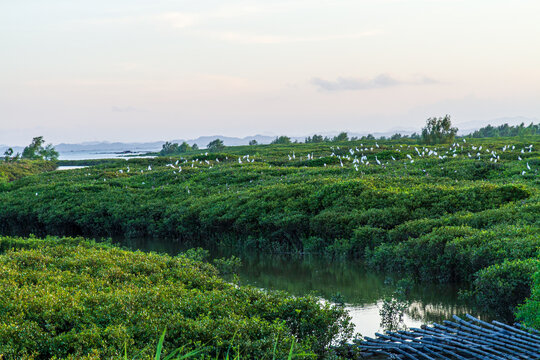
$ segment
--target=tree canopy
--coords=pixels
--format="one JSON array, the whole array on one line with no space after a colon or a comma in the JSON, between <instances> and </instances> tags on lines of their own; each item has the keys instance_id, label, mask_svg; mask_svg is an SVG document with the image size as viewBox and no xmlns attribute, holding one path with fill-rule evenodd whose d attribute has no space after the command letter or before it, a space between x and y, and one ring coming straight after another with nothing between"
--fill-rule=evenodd
<instances>
[{"instance_id":1,"label":"tree canopy","mask_svg":"<svg viewBox=\"0 0 540 360\"><path fill-rule=\"evenodd\" d=\"M523 123L515 126L511 126L506 123L502 125L496 126L488 125L472 133L470 136L474 138L495 137L503 137L518 136L535 135L540 134L540 124L531 124L527 126Z\"/></svg>"},{"instance_id":2,"label":"tree canopy","mask_svg":"<svg viewBox=\"0 0 540 360\"><path fill-rule=\"evenodd\" d=\"M182 144L167 142L162 146L162 150L160 151L160 155L163 156L184 153L192 149L192 148L188 143L184 141Z\"/></svg>"},{"instance_id":3,"label":"tree canopy","mask_svg":"<svg viewBox=\"0 0 540 360\"><path fill-rule=\"evenodd\" d=\"M212 152L216 152L221 151L225 148L225 146L222 140L218 138L212 141L207 145L207 149Z\"/></svg>"},{"instance_id":4,"label":"tree canopy","mask_svg":"<svg viewBox=\"0 0 540 360\"><path fill-rule=\"evenodd\" d=\"M319 135L315 134L311 137L308 137L305 139L305 143L321 143L325 140L322 135Z\"/></svg>"},{"instance_id":5,"label":"tree canopy","mask_svg":"<svg viewBox=\"0 0 540 360\"><path fill-rule=\"evenodd\" d=\"M333 138L333 141L348 141L349 139L347 132L342 132Z\"/></svg>"},{"instance_id":6,"label":"tree canopy","mask_svg":"<svg viewBox=\"0 0 540 360\"><path fill-rule=\"evenodd\" d=\"M33 137L31 144L24 148L22 155L22 159L39 160L58 160L59 153L55 149L52 144L45 145L45 140L44 142L43 136Z\"/></svg>"},{"instance_id":7,"label":"tree canopy","mask_svg":"<svg viewBox=\"0 0 540 360\"><path fill-rule=\"evenodd\" d=\"M443 117L438 117L428 118L426 122L426 126L422 130L422 141L426 144L435 144L448 143L452 143L458 130L456 127L452 127L450 115L446 115Z\"/></svg>"},{"instance_id":8,"label":"tree canopy","mask_svg":"<svg viewBox=\"0 0 540 360\"><path fill-rule=\"evenodd\" d=\"M272 144L289 144L291 143L291 139L287 136L278 136L280 137L276 137L271 143Z\"/></svg>"}]
</instances>

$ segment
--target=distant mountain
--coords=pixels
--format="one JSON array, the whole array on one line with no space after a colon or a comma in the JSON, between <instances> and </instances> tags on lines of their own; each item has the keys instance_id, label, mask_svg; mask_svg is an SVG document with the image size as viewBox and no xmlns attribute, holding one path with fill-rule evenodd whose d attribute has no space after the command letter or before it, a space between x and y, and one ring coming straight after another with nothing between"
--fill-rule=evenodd
<instances>
[{"instance_id":1,"label":"distant mountain","mask_svg":"<svg viewBox=\"0 0 540 360\"><path fill-rule=\"evenodd\" d=\"M66 152L97 151L102 152L120 152L127 151L142 152L157 151L161 149L163 141L157 141L159 142L137 143L106 142L89 142L78 144L67 144L63 143L55 145L56 150L61 153Z\"/></svg>"},{"instance_id":2,"label":"distant mountain","mask_svg":"<svg viewBox=\"0 0 540 360\"><path fill-rule=\"evenodd\" d=\"M99 154L100 153L120 153L129 151L141 153L148 152L155 152L161 150L164 141L124 143L120 142L94 141L89 141L76 144L61 143L54 146L60 153L62 159L62 154L79 153ZM209 136L201 136L195 139L186 140L182 139L168 140L177 143L181 143L184 141L191 145L196 144L201 148L205 148L207 144L216 139L221 139L226 146L235 146L248 145L251 140L256 140L258 144L270 144L277 136L263 135L258 135L242 137L233 137L217 135ZM482 120L459 123L454 125L458 127L460 135L466 135L488 125L498 126L507 123L510 125L518 125L522 123L528 124L540 122L537 118L533 118L518 116L516 117L506 117L489 120ZM419 133L422 129L406 128L393 128L388 131L382 132L348 132L349 137L359 137L366 136L370 134L377 138L384 136L389 137L397 133L404 135L410 135L415 132ZM304 136L290 136L292 141L296 141L303 142L307 136L311 136L317 134L331 138L339 134L341 131L325 132L319 132L315 131ZM8 145L0 145L0 156L11 146ZM13 147L15 153L22 152L24 147L20 146Z\"/></svg>"},{"instance_id":3,"label":"distant mountain","mask_svg":"<svg viewBox=\"0 0 540 360\"><path fill-rule=\"evenodd\" d=\"M196 143L200 148L206 148L207 144L214 140L219 138L223 141L225 146L235 146L248 145L251 140L256 140L260 144L268 144L276 138L272 136L260 135L248 136L243 138L235 137L230 137L218 135L212 136L202 136L195 139L187 140L179 139L181 140L172 140L172 142L181 143L185 140L188 144L192 145Z\"/></svg>"}]
</instances>

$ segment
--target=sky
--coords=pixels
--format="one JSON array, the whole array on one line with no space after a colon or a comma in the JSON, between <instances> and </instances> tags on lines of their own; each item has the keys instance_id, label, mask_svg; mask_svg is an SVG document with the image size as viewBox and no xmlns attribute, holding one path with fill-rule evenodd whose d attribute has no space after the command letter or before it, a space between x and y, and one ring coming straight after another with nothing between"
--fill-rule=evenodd
<instances>
[{"instance_id":1,"label":"sky","mask_svg":"<svg viewBox=\"0 0 540 360\"><path fill-rule=\"evenodd\" d=\"M67 143L102 140L131 142L194 138L203 135L245 136L259 134L296 136L343 130L359 133L421 128L428 117L450 114L454 124L518 116L540 119L540 0L505 1L499 0L305 0L270 1L94 0L0 0L0 144L25 145L35 136L43 135L48 142Z\"/></svg>"}]
</instances>

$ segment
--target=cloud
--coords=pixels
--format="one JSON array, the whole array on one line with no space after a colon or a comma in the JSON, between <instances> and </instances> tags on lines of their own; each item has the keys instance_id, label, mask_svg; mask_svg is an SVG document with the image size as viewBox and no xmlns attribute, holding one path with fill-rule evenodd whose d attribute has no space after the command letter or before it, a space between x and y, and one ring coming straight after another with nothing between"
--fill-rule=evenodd
<instances>
[{"instance_id":1,"label":"cloud","mask_svg":"<svg viewBox=\"0 0 540 360\"><path fill-rule=\"evenodd\" d=\"M383 88L394 87L402 85L426 85L439 83L437 81L428 77L421 77L413 80L405 81L396 79L386 74L380 74L375 77L370 79L364 79L349 77L340 77L333 81L315 77L310 80L310 83L323 91L344 91L365 90Z\"/></svg>"}]
</instances>

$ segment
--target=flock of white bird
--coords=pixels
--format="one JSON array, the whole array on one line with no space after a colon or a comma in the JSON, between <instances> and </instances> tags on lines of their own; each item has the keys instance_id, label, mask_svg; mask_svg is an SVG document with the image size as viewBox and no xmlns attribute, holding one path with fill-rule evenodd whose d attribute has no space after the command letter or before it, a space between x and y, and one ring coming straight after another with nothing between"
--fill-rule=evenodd
<instances>
[{"instance_id":1,"label":"flock of white bird","mask_svg":"<svg viewBox=\"0 0 540 360\"><path fill-rule=\"evenodd\" d=\"M485 160L496 163L500 161L502 153L517 153L516 157L517 161L523 161L522 155L533 150L533 144L517 149L515 145L505 145L499 149L489 149L482 145L469 145L464 138L462 143L455 142L448 147L422 147L407 145L392 145L384 150L392 150L398 153L402 153L406 156L399 156L405 164L414 163L415 159L434 158L441 160L462 155L474 160ZM390 164L390 160L383 161L377 156L382 149L376 141L372 146L363 145L342 149L338 146L329 146L329 155L321 155L316 159L335 158L339 159L339 167L343 168L349 163L355 171L359 171L361 165L367 166L371 163L368 159L368 154L371 158L373 164L384 167ZM182 166L194 168L211 168L221 161L217 158L213 161L208 160L208 153L200 153L207 158L202 160L197 158L189 160L182 158L165 165L173 170L174 175L182 172ZM238 164L245 164L254 163L256 159L253 155L248 155L239 156L237 160ZM533 170L527 161L525 166L520 175L525 175ZM311 152L304 155L307 161L315 160L316 156ZM295 161L297 157L295 152L287 154L288 161ZM119 169L118 173L129 173L131 170L128 164L126 169ZM390 154L391 162L401 161ZM152 171L152 165L148 165L146 172ZM140 173L145 173L141 168ZM328 165L323 163L324 168ZM264 160L259 157L259 161Z\"/></svg>"}]
</instances>

